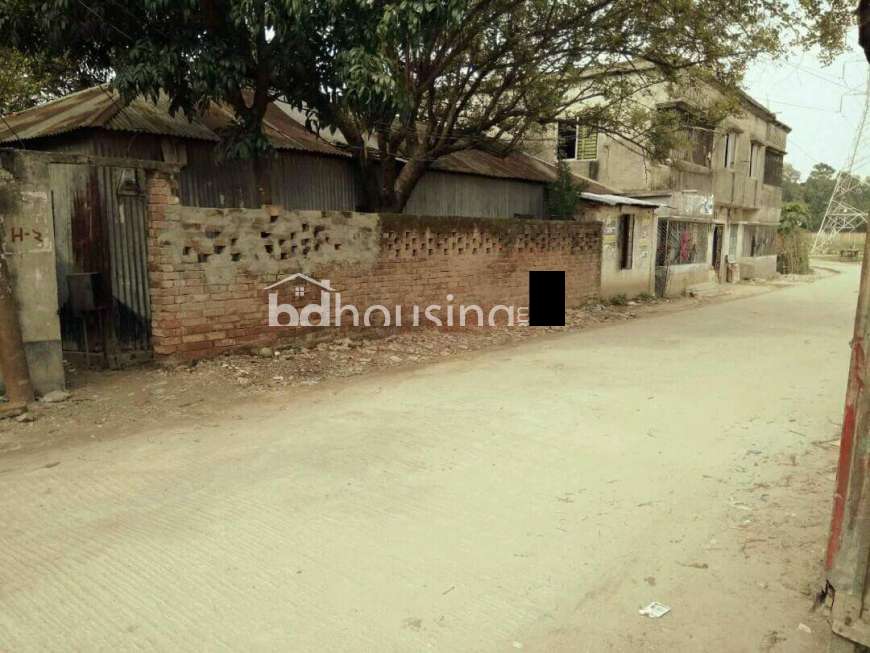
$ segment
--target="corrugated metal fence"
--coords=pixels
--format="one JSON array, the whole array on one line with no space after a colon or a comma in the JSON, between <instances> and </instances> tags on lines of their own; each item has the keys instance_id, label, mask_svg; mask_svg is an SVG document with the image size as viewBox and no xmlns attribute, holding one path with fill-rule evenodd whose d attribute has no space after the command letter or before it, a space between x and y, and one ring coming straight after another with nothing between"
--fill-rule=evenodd
<instances>
[{"instance_id":1,"label":"corrugated metal fence","mask_svg":"<svg viewBox=\"0 0 870 653\"><path fill-rule=\"evenodd\" d=\"M64 351L98 356L112 367L150 355L150 309L147 261L147 206L144 192L145 174L143 169L103 165L57 163L49 166L57 252L57 267L62 336ZM83 303L81 296L74 296L76 284L81 282L92 287L93 304Z\"/></svg>"}]
</instances>

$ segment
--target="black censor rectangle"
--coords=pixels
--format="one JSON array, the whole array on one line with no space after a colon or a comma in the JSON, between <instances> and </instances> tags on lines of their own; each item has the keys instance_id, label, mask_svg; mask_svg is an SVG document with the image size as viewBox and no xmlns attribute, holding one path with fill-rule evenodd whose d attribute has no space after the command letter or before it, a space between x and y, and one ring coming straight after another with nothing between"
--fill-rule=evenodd
<instances>
[{"instance_id":1,"label":"black censor rectangle","mask_svg":"<svg viewBox=\"0 0 870 653\"><path fill-rule=\"evenodd\" d=\"M529 326L565 326L566 310L566 284L564 271L529 271Z\"/></svg>"}]
</instances>

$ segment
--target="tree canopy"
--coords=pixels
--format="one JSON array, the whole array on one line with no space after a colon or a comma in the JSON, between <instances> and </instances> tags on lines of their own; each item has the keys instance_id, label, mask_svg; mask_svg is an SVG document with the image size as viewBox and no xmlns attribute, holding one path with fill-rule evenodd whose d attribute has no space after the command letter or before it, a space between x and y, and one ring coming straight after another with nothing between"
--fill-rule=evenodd
<instances>
[{"instance_id":1,"label":"tree canopy","mask_svg":"<svg viewBox=\"0 0 870 653\"><path fill-rule=\"evenodd\" d=\"M618 66L650 65L667 79L683 71L702 70L727 88L735 86L749 61L761 53L777 54L790 45L819 46L828 54L841 48L852 8L849 0L673 0L665 3L646 0L172 0L41 0L8 0L0 9L0 29L24 55L68 59L92 70L114 70L113 82L125 99L168 93L174 109L193 113L212 100L232 105L239 124L224 138L227 155L262 160L270 149L260 131L267 102L281 98L308 112L311 127L339 131L359 164L368 209L401 211L425 170L440 156L476 147L506 154L534 135L536 127L572 110L604 131L630 133L645 117L630 98L649 81L642 76L603 75Z\"/></svg>"},{"instance_id":2,"label":"tree canopy","mask_svg":"<svg viewBox=\"0 0 870 653\"><path fill-rule=\"evenodd\" d=\"M84 68L77 63L63 58L54 58L38 52L34 55L26 55L20 51L9 47L0 47L0 115L20 111L41 103L87 87L105 80L105 71L95 71Z\"/></svg>"},{"instance_id":3,"label":"tree canopy","mask_svg":"<svg viewBox=\"0 0 870 653\"><path fill-rule=\"evenodd\" d=\"M783 201L785 202L783 213L785 219L786 206L790 206L789 212L794 215L800 215L803 226L812 231L819 230L834 187L837 173L836 169L826 163L816 163L805 180L801 181L800 173L787 163L784 168ZM865 177L848 199L849 203L857 209L870 214L870 177ZM798 205L803 207L799 213L794 207Z\"/></svg>"}]
</instances>

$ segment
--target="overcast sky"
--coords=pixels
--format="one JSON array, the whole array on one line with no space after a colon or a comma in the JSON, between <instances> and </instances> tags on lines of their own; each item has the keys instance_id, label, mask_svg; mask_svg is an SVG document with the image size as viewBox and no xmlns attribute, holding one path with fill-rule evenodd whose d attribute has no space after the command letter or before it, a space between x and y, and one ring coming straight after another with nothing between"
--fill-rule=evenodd
<instances>
[{"instance_id":1,"label":"overcast sky","mask_svg":"<svg viewBox=\"0 0 870 653\"><path fill-rule=\"evenodd\" d=\"M805 176L816 162L825 162L836 168L842 167L847 160L862 111L869 64L857 44L857 34L849 38L854 48L840 57L830 66L824 67L812 53L795 54L782 61L774 61L768 58L758 62L749 70L744 85L748 93L767 107L793 129L788 137L787 160ZM861 175L870 175L870 155L859 171Z\"/></svg>"}]
</instances>

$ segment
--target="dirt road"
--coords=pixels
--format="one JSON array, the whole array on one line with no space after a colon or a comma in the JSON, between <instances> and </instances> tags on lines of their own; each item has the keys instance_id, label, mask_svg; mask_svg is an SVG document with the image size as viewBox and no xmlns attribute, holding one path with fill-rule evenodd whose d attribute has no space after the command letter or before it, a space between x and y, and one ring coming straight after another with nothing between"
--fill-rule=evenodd
<instances>
[{"instance_id":1,"label":"dirt road","mask_svg":"<svg viewBox=\"0 0 870 653\"><path fill-rule=\"evenodd\" d=\"M437 364L299 391L287 400L250 404L192 427L151 429L136 436L0 457L0 651L241 650L286 651L822 651L826 615L809 610L820 579L836 448L858 268L845 266L843 274L779 292L528 343ZM638 616L638 608L656 599L673 608L659 621Z\"/></svg>"}]
</instances>

